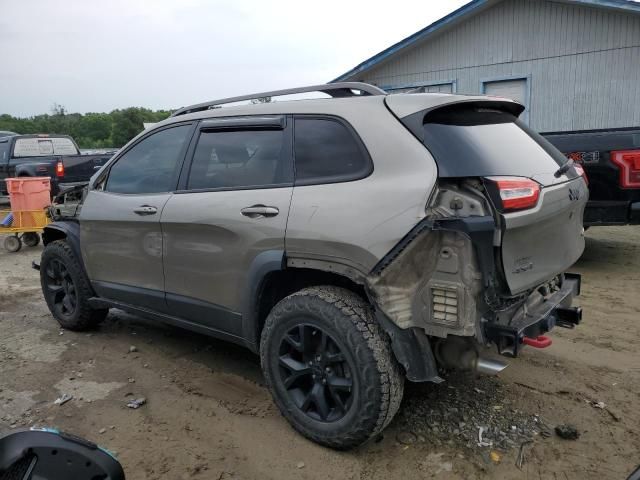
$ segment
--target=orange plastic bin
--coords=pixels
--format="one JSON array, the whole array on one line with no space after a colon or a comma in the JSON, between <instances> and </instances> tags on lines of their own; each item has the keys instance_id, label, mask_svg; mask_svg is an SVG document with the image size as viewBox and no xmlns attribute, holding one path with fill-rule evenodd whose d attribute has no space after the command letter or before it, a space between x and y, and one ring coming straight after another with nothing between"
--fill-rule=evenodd
<instances>
[{"instance_id":1,"label":"orange plastic bin","mask_svg":"<svg viewBox=\"0 0 640 480\"><path fill-rule=\"evenodd\" d=\"M20 177L16 178L5 178L10 199L11 208L12 212L42 210L51 204L51 199L50 190L51 192L50 178L46 177Z\"/></svg>"},{"instance_id":2,"label":"orange plastic bin","mask_svg":"<svg viewBox=\"0 0 640 480\"><path fill-rule=\"evenodd\" d=\"M42 229L42 224L43 210L51 204L50 187L50 178L46 177L20 177L18 178L6 178L7 190L9 194L11 207L14 217L14 222L13 226L22 229L29 228Z\"/></svg>"}]
</instances>

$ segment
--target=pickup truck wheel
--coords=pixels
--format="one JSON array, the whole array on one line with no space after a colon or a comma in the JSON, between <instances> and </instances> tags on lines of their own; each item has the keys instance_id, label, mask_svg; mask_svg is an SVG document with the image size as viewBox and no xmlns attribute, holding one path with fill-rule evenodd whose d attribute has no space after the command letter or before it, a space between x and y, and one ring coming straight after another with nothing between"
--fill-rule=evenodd
<instances>
[{"instance_id":1,"label":"pickup truck wheel","mask_svg":"<svg viewBox=\"0 0 640 480\"><path fill-rule=\"evenodd\" d=\"M276 305L268 316L261 337L261 363L267 384L281 412L298 432L317 443L336 449L344 449L357 446L380 433L397 412L403 393L404 379L391 350L389 340L375 320L371 307L359 296L345 289L329 286L305 288L285 298Z\"/></svg>"},{"instance_id":2,"label":"pickup truck wheel","mask_svg":"<svg viewBox=\"0 0 640 480\"><path fill-rule=\"evenodd\" d=\"M4 240L3 244L5 249L9 252L13 253L18 251L22 248L22 243L20 239L17 235L8 235Z\"/></svg>"},{"instance_id":3,"label":"pickup truck wheel","mask_svg":"<svg viewBox=\"0 0 640 480\"><path fill-rule=\"evenodd\" d=\"M29 247L33 247L37 246L40 242L40 237L38 233L32 232L27 232L22 235L22 241L25 245Z\"/></svg>"},{"instance_id":4,"label":"pickup truck wheel","mask_svg":"<svg viewBox=\"0 0 640 480\"><path fill-rule=\"evenodd\" d=\"M107 316L108 310L104 309L97 310L91 308L88 301L93 295L91 287L83 269L70 246L63 240L57 240L47 245L43 252L40 267L40 274L42 291L50 311L62 327L66 329L80 331L94 327Z\"/></svg>"}]
</instances>

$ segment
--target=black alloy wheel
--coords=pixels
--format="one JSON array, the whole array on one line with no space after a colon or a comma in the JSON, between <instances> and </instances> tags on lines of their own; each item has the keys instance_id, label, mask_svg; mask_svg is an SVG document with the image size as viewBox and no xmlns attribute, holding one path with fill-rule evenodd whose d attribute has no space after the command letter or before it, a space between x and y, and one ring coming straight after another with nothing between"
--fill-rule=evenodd
<instances>
[{"instance_id":1,"label":"black alloy wheel","mask_svg":"<svg viewBox=\"0 0 640 480\"><path fill-rule=\"evenodd\" d=\"M53 258L47 265L43 276L45 287L45 295L47 295L49 302L53 307L56 314L62 317L72 317L76 311L77 305L77 291L71 275L69 271L61 260Z\"/></svg>"},{"instance_id":2,"label":"black alloy wheel","mask_svg":"<svg viewBox=\"0 0 640 480\"><path fill-rule=\"evenodd\" d=\"M261 333L260 352L262 368L265 380L281 413L299 433L319 444L338 449L345 449L357 446L378 435L392 419L399 407L402 397L404 378L400 367L393 356L389 339L376 320L372 306L358 293L336 286L323 285L304 288L285 297L274 306L268 316Z\"/></svg>"},{"instance_id":3,"label":"black alloy wheel","mask_svg":"<svg viewBox=\"0 0 640 480\"><path fill-rule=\"evenodd\" d=\"M352 374L353 368L348 362L337 343L331 336L316 325L302 323L289 330L281 340L279 351L279 378L294 404L305 414L315 420L326 422L335 422L346 414L352 405L354 384L356 380Z\"/></svg>"}]
</instances>

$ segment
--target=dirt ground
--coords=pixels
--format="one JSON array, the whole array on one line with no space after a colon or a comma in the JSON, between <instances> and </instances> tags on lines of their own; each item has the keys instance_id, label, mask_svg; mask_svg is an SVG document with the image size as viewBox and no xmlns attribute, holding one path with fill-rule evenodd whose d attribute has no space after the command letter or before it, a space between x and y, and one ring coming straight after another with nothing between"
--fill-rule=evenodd
<instances>
[{"instance_id":1,"label":"dirt ground","mask_svg":"<svg viewBox=\"0 0 640 480\"><path fill-rule=\"evenodd\" d=\"M129 479L343 479L436 478L441 479L494 478L517 479L623 479L640 461L640 227L592 228L587 235L587 250L573 270L583 274L583 291L579 301L584 309L584 323L574 330L555 329L552 346L544 350L528 349L498 377L474 379L462 375L440 385L408 385L400 414L378 440L351 452L336 452L318 446L297 435L280 415L263 385L257 358L242 348L114 311L100 329L90 334L59 330L40 295L38 273L30 268L31 261L40 259L41 246L12 254L0 249L0 434L22 426L51 425L88 438L117 453ZM429 418L456 418L481 424L488 409L499 416L504 412L552 427L562 423L573 423L582 435L574 441L538 434L524 447L525 460L521 470L515 466L520 447L500 450L477 446L477 439L457 430L444 429ZM137 410L126 408L127 400L144 396L149 402ZM75 397L60 407L52 402L64 392ZM605 409L592 406L603 401ZM452 406L464 403L463 411ZM487 408L471 411L480 404Z\"/></svg>"}]
</instances>

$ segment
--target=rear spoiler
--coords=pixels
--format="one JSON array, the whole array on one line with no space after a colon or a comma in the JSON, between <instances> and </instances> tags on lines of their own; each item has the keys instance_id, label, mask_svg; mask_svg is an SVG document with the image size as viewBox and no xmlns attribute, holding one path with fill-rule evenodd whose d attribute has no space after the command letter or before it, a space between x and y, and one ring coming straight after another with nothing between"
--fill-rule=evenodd
<instances>
[{"instance_id":1,"label":"rear spoiler","mask_svg":"<svg viewBox=\"0 0 640 480\"><path fill-rule=\"evenodd\" d=\"M407 104L411 97L419 95L414 94L410 95L389 95L384 99L388 107L411 133L419 140L423 143L423 125L426 117L438 110L464 105L473 108L484 108L504 112L517 117L525 110L524 106L514 101L497 97L493 98L484 96L454 96L455 100L452 101L452 95L439 95L438 102L424 102L426 105L420 105L421 102L414 102L412 106ZM400 105L394 97L404 97L404 100ZM427 108L419 109L423 106ZM407 115L400 115L404 113Z\"/></svg>"}]
</instances>

